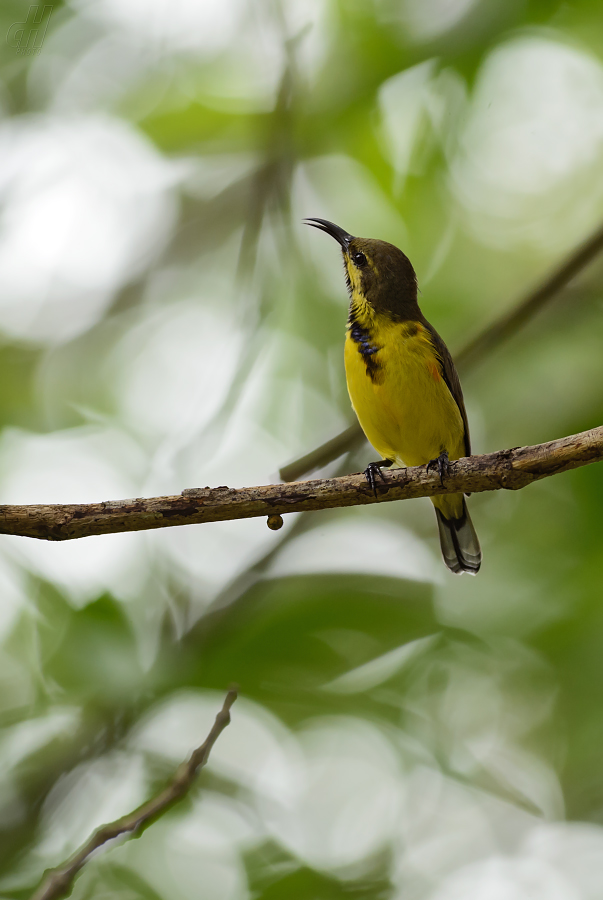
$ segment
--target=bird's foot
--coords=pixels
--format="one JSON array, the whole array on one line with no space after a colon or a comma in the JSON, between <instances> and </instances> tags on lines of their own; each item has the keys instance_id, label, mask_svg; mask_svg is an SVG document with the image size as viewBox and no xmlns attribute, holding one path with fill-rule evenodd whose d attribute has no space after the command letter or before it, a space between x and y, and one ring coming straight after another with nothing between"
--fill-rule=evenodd
<instances>
[{"instance_id":1,"label":"bird's foot","mask_svg":"<svg viewBox=\"0 0 603 900\"><path fill-rule=\"evenodd\" d=\"M433 469L437 469L440 479L441 485L444 486L444 476L447 476L449 472L449 458L447 450L443 450L437 458L430 460L427 464L427 471Z\"/></svg>"},{"instance_id":2,"label":"bird's foot","mask_svg":"<svg viewBox=\"0 0 603 900\"><path fill-rule=\"evenodd\" d=\"M374 494L375 498L377 498L376 484L376 476L378 475L384 483L386 479L381 469L390 467L393 463L393 460L380 460L380 461L369 463L364 472L366 479Z\"/></svg>"}]
</instances>

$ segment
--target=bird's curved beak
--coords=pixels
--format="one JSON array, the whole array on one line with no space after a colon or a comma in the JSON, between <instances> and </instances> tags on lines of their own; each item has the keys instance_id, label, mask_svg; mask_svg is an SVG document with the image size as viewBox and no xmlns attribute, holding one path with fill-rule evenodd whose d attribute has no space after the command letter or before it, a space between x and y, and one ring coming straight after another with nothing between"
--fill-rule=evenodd
<instances>
[{"instance_id":1,"label":"bird's curved beak","mask_svg":"<svg viewBox=\"0 0 603 900\"><path fill-rule=\"evenodd\" d=\"M319 218L306 218L304 223L317 228L325 232L332 237L341 245L343 249L347 251L350 241L353 240L353 236L346 232L340 227L326 220Z\"/></svg>"}]
</instances>

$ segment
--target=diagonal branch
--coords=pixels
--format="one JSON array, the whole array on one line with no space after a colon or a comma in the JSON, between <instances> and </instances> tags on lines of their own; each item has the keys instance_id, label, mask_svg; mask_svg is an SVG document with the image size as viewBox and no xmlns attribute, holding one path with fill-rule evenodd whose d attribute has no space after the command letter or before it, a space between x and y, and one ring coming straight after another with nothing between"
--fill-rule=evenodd
<instances>
[{"instance_id":1,"label":"diagonal branch","mask_svg":"<svg viewBox=\"0 0 603 900\"><path fill-rule=\"evenodd\" d=\"M548 276L540 285L482 331L456 355L455 360L460 371L481 362L489 352L521 329L537 313L584 269L588 266L603 249L603 224L586 241L578 246L569 257Z\"/></svg>"},{"instance_id":2,"label":"diagonal branch","mask_svg":"<svg viewBox=\"0 0 603 900\"><path fill-rule=\"evenodd\" d=\"M16 506L0 506L0 533L59 541L110 533L125 532L264 516L271 517L271 528L282 523L273 519L287 513L361 505L457 492L475 493L503 489L518 490L542 478L591 463L603 460L603 425L589 431L541 444L460 459L450 464L450 473L442 485L438 474L422 466L389 472L375 497L361 473L337 478L235 489L224 486L188 489L176 496L107 501L102 503Z\"/></svg>"},{"instance_id":3,"label":"diagonal branch","mask_svg":"<svg viewBox=\"0 0 603 900\"><path fill-rule=\"evenodd\" d=\"M517 333L520 329L603 251L603 224L588 239L577 247L558 267L553 270L541 284L522 298L510 309L483 330L455 355L455 362L461 373L482 361L490 351ZM355 423L343 432L301 457L282 467L279 474L283 481L292 482L315 470L323 467L346 452L353 450L365 440L359 424Z\"/></svg>"},{"instance_id":4,"label":"diagonal branch","mask_svg":"<svg viewBox=\"0 0 603 900\"><path fill-rule=\"evenodd\" d=\"M137 834L163 814L176 802L184 797L190 789L200 768L206 765L211 750L220 734L230 722L230 710L237 697L237 689L234 687L229 690L223 705L205 742L194 751L188 760L180 765L173 778L163 791L131 813L111 823L101 826L64 864L48 872L43 882L32 896L31 900L57 900L70 892L75 877L94 851L119 836Z\"/></svg>"}]
</instances>

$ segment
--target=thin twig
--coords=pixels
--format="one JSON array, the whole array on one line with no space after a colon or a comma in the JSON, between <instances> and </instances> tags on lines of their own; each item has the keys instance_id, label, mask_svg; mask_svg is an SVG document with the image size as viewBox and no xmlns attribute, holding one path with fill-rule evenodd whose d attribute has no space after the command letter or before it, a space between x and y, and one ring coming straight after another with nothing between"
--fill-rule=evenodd
<instances>
[{"instance_id":1,"label":"thin twig","mask_svg":"<svg viewBox=\"0 0 603 900\"><path fill-rule=\"evenodd\" d=\"M210 753L218 737L230 722L230 710L237 697L237 687L232 687L229 692L209 734L203 744L194 750L190 758L179 766L169 784L156 796L132 812L111 823L102 826L63 864L47 873L42 883L32 896L31 900L57 900L70 892L75 877L94 851L120 835L140 834L143 829L162 815L176 802L184 797L190 789L200 768L206 765Z\"/></svg>"},{"instance_id":2,"label":"thin twig","mask_svg":"<svg viewBox=\"0 0 603 900\"><path fill-rule=\"evenodd\" d=\"M337 478L235 489L224 486L188 489L176 496L107 501L103 503L13 506L0 506L0 533L60 541L102 534L127 532L255 517L282 515L286 513L361 505L449 493L490 491L504 488L516 490L542 478L603 459L603 425L589 431L542 444L460 459L450 465L450 473L442 485L439 475L423 466L389 472L375 497L362 473Z\"/></svg>"},{"instance_id":3,"label":"thin twig","mask_svg":"<svg viewBox=\"0 0 603 900\"><path fill-rule=\"evenodd\" d=\"M345 453L350 452L362 444L366 439L362 430L357 422L345 430L307 454L282 467L279 471L279 476L283 482L293 482L333 461Z\"/></svg>"},{"instance_id":4,"label":"thin twig","mask_svg":"<svg viewBox=\"0 0 603 900\"><path fill-rule=\"evenodd\" d=\"M603 224L585 242L579 245L561 265L554 270L540 285L525 296L514 306L484 329L454 356L458 371L463 373L484 360L488 353L514 335L538 312L603 251ZM282 467L279 471L280 478L286 482L296 481L309 473L325 466L344 453L352 450L365 439L359 424L355 423L343 432L301 457Z\"/></svg>"},{"instance_id":5,"label":"thin twig","mask_svg":"<svg viewBox=\"0 0 603 900\"><path fill-rule=\"evenodd\" d=\"M586 267L590 264L603 249L603 224L559 266L548 277L538 288L531 292L509 311L489 325L464 347L455 357L459 371L465 370L483 360L490 351L516 333L538 312Z\"/></svg>"}]
</instances>

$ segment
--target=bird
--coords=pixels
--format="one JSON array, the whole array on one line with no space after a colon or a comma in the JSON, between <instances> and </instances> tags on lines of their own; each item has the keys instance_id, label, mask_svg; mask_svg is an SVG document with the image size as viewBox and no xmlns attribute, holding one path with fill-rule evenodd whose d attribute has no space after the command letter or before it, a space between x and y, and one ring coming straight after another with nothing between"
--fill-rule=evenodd
<instances>
[{"instance_id":1,"label":"bird","mask_svg":"<svg viewBox=\"0 0 603 900\"><path fill-rule=\"evenodd\" d=\"M346 379L351 403L366 437L382 458L366 467L364 475L377 497L377 478L386 481L382 470L391 466L402 467L425 465L438 471L443 485L449 462L471 454L469 427L460 381L451 356L443 340L419 309L417 277L410 260L398 247L381 240L355 237L333 223L321 218L306 218L304 223L326 232L341 245L344 270L350 301L344 352ZM479 541L469 514L464 493L433 495L443 561L454 574L478 574L482 558Z\"/></svg>"}]
</instances>

